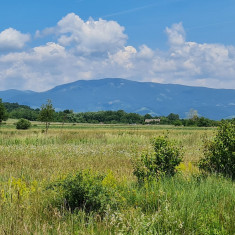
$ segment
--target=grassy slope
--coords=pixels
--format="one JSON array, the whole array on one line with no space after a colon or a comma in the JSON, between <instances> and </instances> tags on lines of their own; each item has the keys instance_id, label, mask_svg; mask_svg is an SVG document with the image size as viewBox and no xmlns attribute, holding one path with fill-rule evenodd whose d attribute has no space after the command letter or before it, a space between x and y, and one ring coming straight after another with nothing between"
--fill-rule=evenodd
<instances>
[{"instance_id":1,"label":"grassy slope","mask_svg":"<svg viewBox=\"0 0 235 235\"><path fill-rule=\"evenodd\" d=\"M197 167L193 165L202 155L203 136L207 135L210 139L213 135L213 129L186 128L167 126L96 125L67 125L62 129L60 124L52 126L47 135L40 132L43 127L40 123L36 123L31 130L23 131L16 131L11 121L0 128L0 181L1 189L0 210L0 233L5 234L21 234L34 233L43 234L47 233L60 234L78 233L83 234L109 234L113 233L134 234L153 233L166 234L171 232L175 234L232 234L235 230L233 223L234 219L235 190L234 183L222 178L214 177L204 178L191 175L198 175ZM49 204L55 195L45 190L45 185L72 172L87 168L102 172L112 171L118 183L123 200L123 206L119 211L108 211L102 221L98 215L87 216L81 211L75 215L65 211L61 211ZM171 179L164 179L149 188L138 188L135 183L135 179L132 174L132 166L131 159L135 158L143 149L150 148L150 141L152 137L164 134L168 129L170 138L181 141L185 152L184 163L179 167L182 171L181 175Z\"/></svg>"}]
</instances>

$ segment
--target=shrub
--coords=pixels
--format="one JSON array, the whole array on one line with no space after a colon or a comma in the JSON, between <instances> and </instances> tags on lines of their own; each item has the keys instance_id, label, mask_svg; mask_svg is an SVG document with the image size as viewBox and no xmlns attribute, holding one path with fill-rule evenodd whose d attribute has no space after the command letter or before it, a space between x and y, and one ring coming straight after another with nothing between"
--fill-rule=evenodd
<instances>
[{"instance_id":1,"label":"shrub","mask_svg":"<svg viewBox=\"0 0 235 235\"><path fill-rule=\"evenodd\" d=\"M69 175L64 179L59 181L52 185L53 190L60 192L56 202L59 207L62 204L64 204L66 208L72 211L78 209L82 209L88 212L94 211L102 214L108 207L112 209L116 208L118 204L118 200L117 195L115 192L115 188L116 186L114 177L110 173L105 175L94 173L90 171L81 171L74 175Z\"/></svg>"},{"instance_id":2,"label":"shrub","mask_svg":"<svg viewBox=\"0 0 235 235\"><path fill-rule=\"evenodd\" d=\"M176 166L178 166L182 160L182 155L179 147L177 147L174 141L170 141L167 136L162 136L155 138L153 141L153 150L152 152L148 152L142 153L142 154L139 160L134 163L134 175L137 176L138 180L140 183L146 180L148 181L153 179L158 178L163 175L173 176L176 172Z\"/></svg>"},{"instance_id":3,"label":"shrub","mask_svg":"<svg viewBox=\"0 0 235 235\"><path fill-rule=\"evenodd\" d=\"M21 118L16 124L16 129L24 129L22 130L29 129L31 126L31 122L26 119Z\"/></svg>"},{"instance_id":4,"label":"shrub","mask_svg":"<svg viewBox=\"0 0 235 235\"><path fill-rule=\"evenodd\" d=\"M216 135L212 141L206 141L204 148L204 157L199 160L199 168L202 170L212 173L219 173L225 176L227 176L231 177L235 180L235 122L231 123L227 122L222 122L218 128L217 134Z\"/></svg>"}]
</instances>

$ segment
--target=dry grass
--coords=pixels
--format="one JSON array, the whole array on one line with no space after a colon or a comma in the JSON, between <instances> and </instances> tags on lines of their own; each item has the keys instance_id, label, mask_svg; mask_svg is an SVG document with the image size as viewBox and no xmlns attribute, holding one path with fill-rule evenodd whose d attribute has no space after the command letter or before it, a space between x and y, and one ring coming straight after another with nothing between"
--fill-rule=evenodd
<instances>
[{"instance_id":1,"label":"dry grass","mask_svg":"<svg viewBox=\"0 0 235 235\"><path fill-rule=\"evenodd\" d=\"M0 135L0 171L2 180L7 180L10 176L17 177L24 177L30 180L49 180L61 174L65 174L80 169L91 168L100 171L112 170L118 177L132 178L132 168L131 159L144 149L150 148L151 139L156 136L168 133L170 139L175 139L183 145L185 168L190 163L195 163L202 154L202 137L205 133L210 136L212 135L212 130L183 128L175 128L169 127L165 129L161 126L134 126L86 125L79 125L63 129L54 127L50 129L48 134L41 133L39 127L32 128L31 130L23 131L16 130L9 126L1 128Z\"/></svg>"}]
</instances>

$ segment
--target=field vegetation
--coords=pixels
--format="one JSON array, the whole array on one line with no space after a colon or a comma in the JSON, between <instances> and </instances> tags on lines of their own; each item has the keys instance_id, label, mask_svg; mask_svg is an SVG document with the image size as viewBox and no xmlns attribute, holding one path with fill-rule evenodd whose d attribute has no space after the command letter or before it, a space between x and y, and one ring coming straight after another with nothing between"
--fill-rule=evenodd
<instances>
[{"instance_id":1,"label":"field vegetation","mask_svg":"<svg viewBox=\"0 0 235 235\"><path fill-rule=\"evenodd\" d=\"M180 127L169 125L128 125L88 124L72 124L52 123L47 134L43 131L45 124L38 122L32 122L31 128L27 130L17 130L14 124L17 120L10 120L0 126L0 234L235 234L235 189L233 180L222 176L199 172L198 162L203 156L205 140L214 140L216 128ZM181 163L177 167L177 173L172 177L166 175L150 182L146 181L139 185L137 178L133 173L135 161L140 158L144 151L152 151L152 142L154 138L165 135L178 146L183 158Z\"/></svg>"}]
</instances>

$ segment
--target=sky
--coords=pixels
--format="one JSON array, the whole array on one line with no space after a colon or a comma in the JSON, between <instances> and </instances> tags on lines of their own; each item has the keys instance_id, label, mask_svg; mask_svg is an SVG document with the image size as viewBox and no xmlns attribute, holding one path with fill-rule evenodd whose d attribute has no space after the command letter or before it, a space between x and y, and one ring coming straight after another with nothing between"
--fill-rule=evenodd
<instances>
[{"instance_id":1,"label":"sky","mask_svg":"<svg viewBox=\"0 0 235 235\"><path fill-rule=\"evenodd\" d=\"M58 85L79 80L84 80L106 78L124 78L136 81L166 83L217 88L235 89L235 0L124 0L113 1L103 0L42 0L38 1L28 0L1 0L0 5L0 90L12 89L42 91L50 89Z\"/></svg>"}]
</instances>

